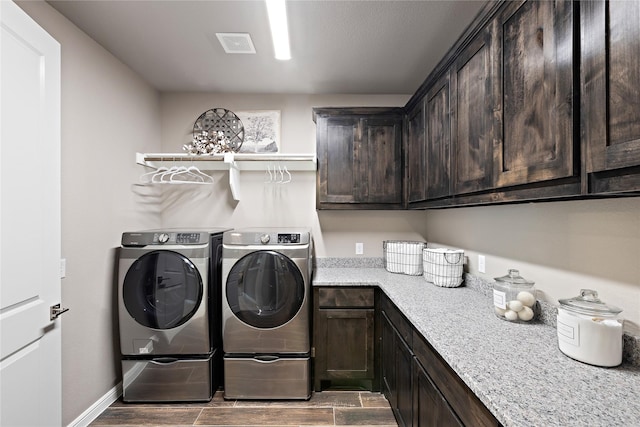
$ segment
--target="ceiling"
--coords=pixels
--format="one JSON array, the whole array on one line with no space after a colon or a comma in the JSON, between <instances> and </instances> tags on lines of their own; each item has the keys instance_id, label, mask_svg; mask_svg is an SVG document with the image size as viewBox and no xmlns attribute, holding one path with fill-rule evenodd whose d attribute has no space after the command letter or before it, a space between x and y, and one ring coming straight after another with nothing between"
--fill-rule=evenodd
<instances>
[{"instance_id":1,"label":"ceiling","mask_svg":"<svg viewBox=\"0 0 640 427\"><path fill-rule=\"evenodd\" d=\"M265 3L261 0L206 1L166 0L126 1L118 0L48 0L48 3L160 91L203 91L221 93L355 94L413 94L484 5L484 1L388 0L384 1L348 0L287 0L287 7L292 58L289 62L274 59ZM215 36L217 32L250 33L257 54L226 54Z\"/></svg>"}]
</instances>

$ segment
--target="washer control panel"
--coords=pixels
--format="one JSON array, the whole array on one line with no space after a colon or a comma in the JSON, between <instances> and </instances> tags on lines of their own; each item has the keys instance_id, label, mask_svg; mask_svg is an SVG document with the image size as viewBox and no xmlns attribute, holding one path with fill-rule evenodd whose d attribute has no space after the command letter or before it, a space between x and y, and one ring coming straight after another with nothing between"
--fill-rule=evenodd
<instances>
[{"instance_id":1,"label":"washer control panel","mask_svg":"<svg viewBox=\"0 0 640 427\"><path fill-rule=\"evenodd\" d=\"M201 241L201 233L194 232L178 233L169 233L159 232L153 234L153 239L152 244L183 244L181 245L199 244Z\"/></svg>"},{"instance_id":2,"label":"washer control panel","mask_svg":"<svg viewBox=\"0 0 640 427\"><path fill-rule=\"evenodd\" d=\"M176 243L181 244L196 244L200 242L200 237L201 239L200 233L176 233Z\"/></svg>"},{"instance_id":3,"label":"washer control panel","mask_svg":"<svg viewBox=\"0 0 640 427\"><path fill-rule=\"evenodd\" d=\"M150 245L196 245L208 243L208 234L199 232L185 232L153 231L155 232L124 233L122 237L122 245L125 246L138 247Z\"/></svg>"},{"instance_id":4,"label":"washer control panel","mask_svg":"<svg viewBox=\"0 0 640 427\"><path fill-rule=\"evenodd\" d=\"M285 234L279 233L277 236L278 243L289 244L299 244L301 241L301 235L298 233Z\"/></svg>"}]
</instances>

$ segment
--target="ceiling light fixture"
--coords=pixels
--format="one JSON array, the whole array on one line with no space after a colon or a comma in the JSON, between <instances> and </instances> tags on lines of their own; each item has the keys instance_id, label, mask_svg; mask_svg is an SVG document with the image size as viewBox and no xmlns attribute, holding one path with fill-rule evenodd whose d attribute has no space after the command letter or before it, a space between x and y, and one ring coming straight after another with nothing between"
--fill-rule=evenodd
<instances>
[{"instance_id":1,"label":"ceiling light fixture","mask_svg":"<svg viewBox=\"0 0 640 427\"><path fill-rule=\"evenodd\" d=\"M275 58L281 60L289 60L291 58L287 20L286 7L285 0L266 0L267 9L274 48L275 54Z\"/></svg>"}]
</instances>

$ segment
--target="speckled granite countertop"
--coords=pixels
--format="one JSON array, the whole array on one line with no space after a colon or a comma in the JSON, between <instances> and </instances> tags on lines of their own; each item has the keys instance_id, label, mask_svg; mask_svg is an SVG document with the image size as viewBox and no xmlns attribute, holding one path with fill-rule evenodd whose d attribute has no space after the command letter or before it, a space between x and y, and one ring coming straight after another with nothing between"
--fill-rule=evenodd
<instances>
[{"instance_id":1,"label":"speckled granite countertop","mask_svg":"<svg viewBox=\"0 0 640 427\"><path fill-rule=\"evenodd\" d=\"M624 364L615 368L594 367L571 359L558 350L555 328L545 324L514 324L499 319L494 315L491 298L469 287L442 288L425 281L423 277L389 273L383 268L318 268L314 271L313 286L378 286L397 306L504 426L640 426L640 367Z\"/></svg>"}]
</instances>

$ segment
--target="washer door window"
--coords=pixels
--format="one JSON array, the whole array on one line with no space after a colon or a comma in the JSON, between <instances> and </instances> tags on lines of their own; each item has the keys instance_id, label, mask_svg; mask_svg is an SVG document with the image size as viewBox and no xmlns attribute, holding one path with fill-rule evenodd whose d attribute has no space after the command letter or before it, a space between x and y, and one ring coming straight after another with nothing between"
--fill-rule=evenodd
<instances>
[{"instance_id":1,"label":"washer door window","mask_svg":"<svg viewBox=\"0 0 640 427\"><path fill-rule=\"evenodd\" d=\"M194 264L186 257L178 253L170 251L154 251L145 254L136 260L126 274L123 285L123 298L125 306L131 316L140 324L155 329L170 329L183 324L193 316L199 307L203 292L202 278Z\"/></svg>"},{"instance_id":2,"label":"washer door window","mask_svg":"<svg viewBox=\"0 0 640 427\"><path fill-rule=\"evenodd\" d=\"M293 319L300 309L303 303L305 290L303 277L295 263L287 257L275 251L259 251L247 255L240 259L231 269L228 275L226 286L226 297L231 310L237 318L249 325L259 328L273 328L283 325Z\"/></svg>"}]
</instances>

